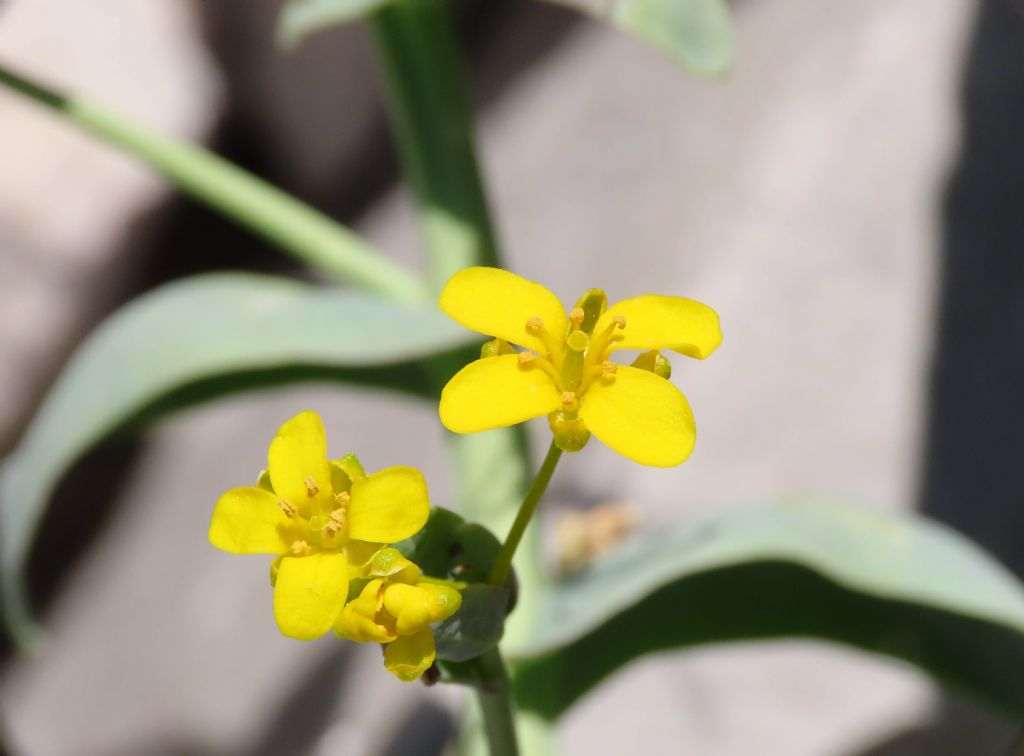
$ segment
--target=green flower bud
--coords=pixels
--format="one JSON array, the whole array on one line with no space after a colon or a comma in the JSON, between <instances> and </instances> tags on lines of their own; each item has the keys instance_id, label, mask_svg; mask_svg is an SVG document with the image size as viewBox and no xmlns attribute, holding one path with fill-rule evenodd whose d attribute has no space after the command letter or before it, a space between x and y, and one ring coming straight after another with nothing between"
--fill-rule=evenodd
<instances>
[{"instance_id":1,"label":"green flower bud","mask_svg":"<svg viewBox=\"0 0 1024 756\"><path fill-rule=\"evenodd\" d=\"M594 288L587 291L577 302L572 310L583 310L583 319L578 328L589 335L593 333L596 323L607 307L607 296L603 290Z\"/></svg>"},{"instance_id":2,"label":"green flower bud","mask_svg":"<svg viewBox=\"0 0 1024 756\"><path fill-rule=\"evenodd\" d=\"M480 355L481 359L515 353L515 351L504 339L496 338L491 341L484 343L481 347Z\"/></svg>"},{"instance_id":3,"label":"green flower bud","mask_svg":"<svg viewBox=\"0 0 1024 756\"><path fill-rule=\"evenodd\" d=\"M642 354L635 359L631 366L652 372L662 378L669 379L672 371L670 361L657 350L652 350Z\"/></svg>"}]
</instances>

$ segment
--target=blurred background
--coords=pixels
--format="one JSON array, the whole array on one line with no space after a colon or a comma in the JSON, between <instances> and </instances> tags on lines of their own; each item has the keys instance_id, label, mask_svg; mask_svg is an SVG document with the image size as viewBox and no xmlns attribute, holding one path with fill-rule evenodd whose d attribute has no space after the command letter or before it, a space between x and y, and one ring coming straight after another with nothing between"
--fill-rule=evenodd
<instances>
[{"instance_id":1,"label":"blurred background","mask_svg":"<svg viewBox=\"0 0 1024 756\"><path fill-rule=\"evenodd\" d=\"M624 507L639 530L700 513L787 499L841 500L879 511L921 510L958 528L1024 575L1024 476L1020 475L1024 398L1024 4L1010 0L737 0L733 5L739 63L722 84L698 82L641 44L553 5L490 0L459 5L467 66L478 105L482 160L509 267L572 300L587 286L605 287L611 299L648 291L688 296L712 304L722 316L726 342L706 364L676 360L675 376L694 406L701 438L690 463L673 470L641 469L594 443L559 469L542 520L552 561L559 559L562 517L610 503ZM255 478L276 425L303 407L324 415L333 452L357 451L369 469L400 463L423 467L439 504L452 490L440 448L442 430L430 408L370 390L311 387L255 393L187 412L134 440L110 442L81 462L60 488L33 555L31 576L48 639L36 658L18 658L5 645L0 680L3 731L12 753L51 756L346 754L442 754L462 705L458 691L401 684L381 672L377 649L326 639L308 644L281 638L274 623L263 557L233 558L210 547L205 534L216 495ZM273 29L279 4L271 0L37 0L0 4L0 60L107 104L163 131L202 142L356 227L393 256L417 267L419 242L386 129L367 37L359 26L322 33L291 53L274 49ZM278 253L178 195L140 166L0 90L0 453L10 451L68 354L100 319L134 296L168 280L202 271L244 268L307 275ZM735 644L648 658L635 664L572 710L558 733L563 753L683 753L713 756L983 756L1012 753L1014 732L902 664L812 642L769 643Z\"/></svg>"}]
</instances>

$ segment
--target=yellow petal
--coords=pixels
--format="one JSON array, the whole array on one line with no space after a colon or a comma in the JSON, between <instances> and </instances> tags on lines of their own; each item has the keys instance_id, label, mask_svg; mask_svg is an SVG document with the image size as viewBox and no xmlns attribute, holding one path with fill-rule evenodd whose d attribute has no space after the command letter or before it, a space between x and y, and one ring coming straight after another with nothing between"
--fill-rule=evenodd
<instances>
[{"instance_id":1,"label":"yellow petal","mask_svg":"<svg viewBox=\"0 0 1024 756\"><path fill-rule=\"evenodd\" d=\"M274 600L274 611L280 631L286 636L302 640L310 640L320 637L332 627L347 598L348 586L348 572L344 554L333 552L321 552L303 557L287 556L281 560L275 587Z\"/></svg>"},{"instance_id":2,"label":"yellow petal","mask_svg":"<svg viewBox=\"0 0 1024 756\"><path fill-rule=\"evenodd\" d=\"M419 679L426 670L433 664L436 654L433 636L430 629L426 628L413 635L400 637L386 646L384 654L384 662L387 669L402 681L411 682Z\"/></svg>"},{"instance_id":3,"label":"yellow petal","mask_svg":"<svg viewBox=\"0 0 1024 756\"><path fill-rule=\"evenodd\" d=\"M397 636L393 628L377 620L383 613L379 612L379 594L385 581L378 579L369 582L363 589L358 597L344 607L334 624L334 633L340 637L359 642L373 642L386 643L394 640Z\"/></svg>"},{"instance_id":4,"label":"yellow petal","mask_svg":"<svg viewBox=\"0 0 1024 756\"><path fill-rule=\"evenodd\" d=\"M384 603L385 610L396 619L396 630L399 635L411 635L432 624L444 620L456 612L461 604L461 594L455 589L435 584L423 583L416 585L409 585L401 583L392 583L385 586Z\"/></svg>"},{"instance_id":5,"label":"yellow petal","mask_svg":"<svg viewBox=\"0 0 1024 756\"><path fill-rule=\"evenodd\" d=\"M429 516L429 498L426 483L422 474L416 469L409 467L390 467L353 482L348 512L348 525L350 537L357 540L387 543L400 541L420 531Z\"/></svg>"},{"instance_id":6,"label":"yellow petal","mask_svg":"<svg viewBox=\"0 0 1024 756\"><path fill-rule=\"evenodd\" d=\"M502 338L514 344L519 344L542 354L547 351L541 339L527 331L525 325L528 320L535 317L541 318L545 328L559 340L563 338L567 320L564 307L555 295L545 287L504 270L484 267L471 267L458 272L449 279L440 296L438 304L441 310L466 328L489 336Z\"/></svg>"},{"instance_id":7,"label":"yellow petal","mask_svg":"<svg viewBox=\"0 0 1024 756\"><path fill-rule=\"evenodd\" d=\"M212 545L227 552L239 554L263 553L276 555L286 552L297 536L294 524L279 505L279 497L261 488L249 487L229 490L220 497L215 506L209 530L209 539Z\"/></svg>"},{"instance_id":8,"label":"yellow petal","mask_svg":"<svg viewBox=\"0 0 1024 756\"><path fill-rule=\"evenodd\" d=\"M321 418L314 412L305 410L281 425L270 446L268 455L270 479L276 494L294 504L305 516L318 510L314 505L330 507L332 499L331 474L326 455L326 436Z\"/></svg>"},{"instance_id":9,"label":"yellow petal","mask_svg":"<svg viewBox=\"0 0 1024 756\"><path fill-rule=\"evenodd\" d=\"M616 331L622 338L616 341L614 348L624 348L644 350L657 349L672 349L682 354L700 359L708 357L721 344L722 336L717 313L706 305L686 298L655 295L644 295L618 302L607 310L600 318L594 332L600 335L617 315L626 318L626 328Z\"/></svg>"},{"instance_id":10,"label":"yellow petal","mask_svg":"<svg viewBox=\"0 0 1024 756\"><path fill-rule=\"evenodd\" d=\"M520 365L516 355L504 355L474 361L458 372L448 383L442 392L439 408L441 422L450 430L457 433L470 433L508 426L536 417L548 414L561 406L560 395L550 377L540 367Z\"/></svg>"},{"instance_id":11,"label":"yellow petal","mask_svg":"<svg viewBox=\"0 0 1024 756\"><path fill-rule=\"evenodd\" d=\"M613 377L596 379L586 391L581 401L579 413L590 431L613 450L641 464L659 467L675 466L686 460L695 445L696 433L692 412L685 397L671 382L645 370L619 365Z\"/></svg>"}]
</instances>

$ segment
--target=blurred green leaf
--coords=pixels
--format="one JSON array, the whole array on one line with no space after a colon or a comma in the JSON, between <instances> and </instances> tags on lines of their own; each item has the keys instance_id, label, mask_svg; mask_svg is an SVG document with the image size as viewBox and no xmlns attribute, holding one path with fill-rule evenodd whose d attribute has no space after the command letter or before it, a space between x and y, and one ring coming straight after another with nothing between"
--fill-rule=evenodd
<instances>
[{"instance_id":1,"label":"blurred green leaf","mask_svg":"<svg viewBox=\"0 0 1024 756\"><path fill-rule=\"evenodd\" d=\"M102 141L138 159L171 182L181 191L252 232L265 238L278 248L331 277L407 304L424 305L430 301L423 284L411 271L387 258L360 236L313 207L202 147L149 130L114 112L84 98L63 93L0 64L0 86L27 98Z\"/></svg>"},{"instance_id":2,"label":"blurred green leaf","mask_svg":"<svg viewBox=\"0 0 1024 756\"><path fill-rule=\"evenodd\" d=\"M305 37L322 30L337 25L352 22L370 14L392 0L286 0L281 10L276 34L278 43L285 47L292 47L302 42Z\"/></svg>"},{"instance_id":3,"label":"blurred green leaf","mask_svg":"<svg viewBox=\"0 0 1024 756\"><path fill-rule=\"evenodd\" d=\"M696 75L707 77L719 77L727 73L733 65L734 49L732 29L728 10L725 0L549 0L571 7L633 35L667 55L680 65Z\"/></svg>"},{"instance_id":4,"label":"blurred green leaf","mask_svg":"<svg viewBox=\"0 0 1024 756\"><path fill-rule=\"evenodd\" d=\"M432 396L419 360L443 351L457 348L476 338L435 310L398 305L363 293L315 287L281 278L247 274L214 274L168 284L135 300L103 322L75 353L17 447L0 468L0 555L5 617L19 640L28 641L30 627L20 578L35 530L55 485L78 457L115 431L143 426L170 412L235 391L302 381L353 381Z\"/></svg>"},{"instance_id":5,"label":"blurred green leaf","mask_svg":"<svg viewBox=\"0 0 1024 756\"><path fill-rule=\"evenodd\" d=\"M983 551L952 531L919 517L886 517L847 507L796 504L729 514L677 527L624 546L583 573L548 592L531 641L509 651L522 657L513 672L521 705L553 720L608 675L644 654L724 641L797 637L818 638L901 659L974 696L1020 721L1024 708L1024 592L1019 582Z\"/></svg>"}]
</instances>

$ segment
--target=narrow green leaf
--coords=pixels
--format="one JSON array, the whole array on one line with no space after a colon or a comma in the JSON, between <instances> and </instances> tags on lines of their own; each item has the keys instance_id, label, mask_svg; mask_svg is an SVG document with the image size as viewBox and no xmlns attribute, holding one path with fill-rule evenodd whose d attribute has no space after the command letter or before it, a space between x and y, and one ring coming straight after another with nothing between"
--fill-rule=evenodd
<instances>
[{"instance_id":1,"label":"narrow green leaf","mask_svg":"<svg viewBox=\"0 0 1024 756\"><path fill-rule=\"evenodd\" d=\"M951 530L918 517L885 517L846 507L801 505L775 507L725 515L672 529L626 546L547 594L533 637L514 651L522 657L514 671L521 705L553 720L605 677L644 654L724 641L794 637L818 638L905 660L1017 719L1024 719L1024 591L1015 578L985 553Z\"/></svg>"},{"instance_id":2,"label":"narrow green leaf","mask_svg":"<svg viewBox=\"0 0 1024 756\"><path fill-rule=\"evenodd\" d=\"M281 10L276 33L279 45L287 48L298 45L308 36L324 29L358 20L374 11L391 0L286 0Z\"/></svg>"},{"instance_id":3,"label":"narrow green leaf","mask_svg":"<svg viewBox=\"0 0 1024 756\"><path fill-rule=\"evenodd\" d=\"M52 111L86 132L138 159L168 179L183 192L273 243L280 249L328 275L401 302L420 304L427 301L425 289L412 273L386 258L354 232L312 207L201 147L156 133L134 124L123 117L83 98L63 94L0 65L0 85Z\"/></svg>"},{"instance_id":4,"label":"narrow green leaf","mask_svg":"<svg viewBox=\"0 0 1024 756\"><path fill-rule=\"evenodd\" d=\"M690 72L703 77L721 77L732 68L734 53L733 35L726 0L611 0L607 2L596 0L551 0L577 9L616 28L631 34L667 55Z\"/></svg>"},{"instance_id":5,"label":"narrow green leaf","mask_svg":"<svg viewBox=\"0 0 1024 756\"><path fill-rule=\"evenodd\" d=\"M72 463L88 449L117 430L145 425L166 413L231 392L263 386L313 380L351 380L432 395L418 361L440 351L458 348L474 338L434 310L401 306L365 294L315 287L276 277L245 274L215 274L169 284L135 300L102 323L73 356L14 452L6 459L0 472L0 568L3 578L5 616L23 641L27 639L28 625L21 585L21 572L37 526L53 488Z\"/></svg>"}]
</instances>

